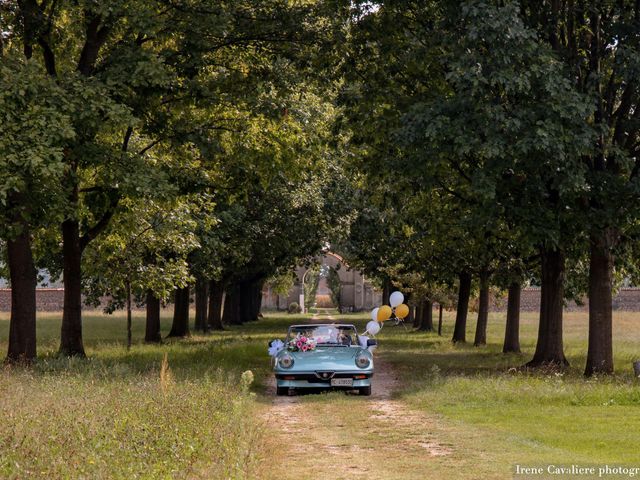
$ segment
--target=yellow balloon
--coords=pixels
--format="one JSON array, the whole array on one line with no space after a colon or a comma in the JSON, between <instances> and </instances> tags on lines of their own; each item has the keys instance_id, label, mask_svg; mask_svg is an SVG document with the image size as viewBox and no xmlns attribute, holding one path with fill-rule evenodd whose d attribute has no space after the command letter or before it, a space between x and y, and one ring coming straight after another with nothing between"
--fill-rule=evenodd
<instances>
[{"instance_id":1,"label":"yellow balloon","mask_svg":"<svg viewBox=\"0 0 640 480\"><path fill-rule=\"evenodd\" d=\"M410 311L408 306L405 304L399 304L395 309L395 313L397 317L402 319L408 316Z\"/></svg>"},{"instance_id":2,"label":"yellow balloon","mask_svg":"<svg viewBox=\"0 0 640 480\"><path fill-rule=\"evenodd\" d=\"M380 322L383 322L387 320L391 317L392 313L392 309L388 305L384 305L378 308L377 320Z\"/></svg>"}]
</instances>

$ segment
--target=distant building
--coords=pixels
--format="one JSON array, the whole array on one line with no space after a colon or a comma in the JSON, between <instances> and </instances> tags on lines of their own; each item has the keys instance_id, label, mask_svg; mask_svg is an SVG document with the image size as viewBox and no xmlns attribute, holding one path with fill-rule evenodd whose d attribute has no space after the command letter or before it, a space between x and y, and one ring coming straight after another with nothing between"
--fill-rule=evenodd
<instances>
[{"instance_id":1,"label":"distant building","mask_svg":"<svg viewBox=\"0 0 640 480\"><path fill-rule=\"evenodd\" d=\"M317 258L323 269L332 268L337 272L340 279L340 309L347 311L356 311L369 310L382 303L382 293L374 288L372 284L366 280L363 273L349 267L339 255L332 252L327 252ZM286 295L278 296L268 288L263 293L263 300L262 305L265 310L278 308L285 309L291 302L299 303L303 290L302 286L306 272L310 269L305 266L301 266L296 269L296 280L290 292ZM331 304L330 293L325 277L321 276L315 299L319 306L327 306Z\"/></svg>"}]
</instances>

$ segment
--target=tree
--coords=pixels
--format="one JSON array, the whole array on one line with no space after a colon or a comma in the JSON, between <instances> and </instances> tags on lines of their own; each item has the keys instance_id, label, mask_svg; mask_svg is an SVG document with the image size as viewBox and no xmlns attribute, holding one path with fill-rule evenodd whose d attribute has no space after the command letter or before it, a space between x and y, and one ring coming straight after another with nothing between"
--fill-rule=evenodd
<instances>
[{"instance_id":1,"label":"tree","mask_svg":"<svg viewBox=\"0 0 640 480\"><path fill-rule=\"evenodd\" d=\"M337 269L330 266L327 275L327 283L330 290L331 299L333 304L340 310L341 304L341 289L342 285L339 274Z\"/></svg>"},{"instance_id":2,"label":"tree","mask_svg":"<svg viewBox=\"0 0 640 480\"><path fill-rule=\"evenodd\" d=\"M65 295L60 352L67 355L83 355L81 308L82 258L86 247L106 229L123 198L136 194L139 183L149 179L146 174L131 175L136 167L143 171L154 163L153 150L161 143L193 143L191 136L224 127L215 116L201 116L205 123L184 122L191 106L232 105L238 100L261 101L270 68L276 64L283 45L295 42L299 35L299 16L308 13L308 6L289 6L274 2L225 2L212 7L206 1L182 5L151 0L124 1L102 5L91 2L42 2L20 1L11 32L23 43L26 58L37 52L47 71L75 102L70 115L77 132L72 141L67 141L64 155L65 175L62 184L65 191L64 218L61 224L63 277L65 282Z\"/></svg>"},{"instance_id":3,"label":"tree","mask_svg":"<svg viewBox=\"0 0 640 480\"><path fill-rule=\"evenodd\" d=\"M87 302L99 305L102 297L110 298L106 309L110 312L124 304L127 311L127 345L131 347L131 316L132 298L146 298L150 301L146 341L158 341L159 331L159 301L167 301L175 286L185 288L191 280L187 258L190 252L200 247L193 232L195 224L192 213L202 207L191 199L185 198L177 199L147 198L141 201L123 200L104 234L89 245L84 255L84 290ZM155 192L161 192L160 186Z\"/></svg>"},{"instance_id":4,"label":"tree","mask_svg":"<svg viewBox=\"0 0 640 480\"><path fill-rule=\"evenodd\" d=\"M189 319L190 299L190 288L187 284L187 286L175 289L173 322L170 331L166 337L186 337L190 335Z\"/></svg>"},{"instance_id":5,"label":"tree","mask_svg":"<svg viewBox=\"0 0 640 480\"><path fill-rule=\"evenodd\" d=\"M364 5L354 22L346 65L355 72L344 94L355 136L366 148L371 169L410 185L411 178L418 192L425 192L424 199L435 200L428 190L445 192L443 199L453 217L441 217L448 231L444 238L451 240L450 272L458 272L461 293L453 341L463 341L466 324L466 307L471 275L479 275L492 269L494 245L498 252L512 240L499 234L505 225L517 225L522 228L516 237L520 251L538 250L542 275L543 306L537 352L530 365L567 363L562 352L562 303L566 257L580 237L578 209L587 184L581 158L589 150L594 134L586 121L591 110L588 100L570 85L552 51L538 42L534 31L523 24L517 4L470 1L461 5L457 2L386 2L373 12ZM477 338L482 344L485 322L481 316Z\"/></svg>"},{"instance_id":6,"label":"tree","mask_svg":"<svg viewBox=\"0 0 640 480\"><path fill-rule=\"evenodd\" d=\"M308 269L304 279L305 280L302 286L304 293L305 298L304 307L305 311L309 311L310 308L315 304L316 294L320 279L321 273L319 265L313 265ZM339 304L337 304L337 305L339 309Z\"/></svg>"},{"instance_id":7,"label":"tree","mask_svg":"<svg viewBox=\"0 0 640 480\"><path fill-rule=\"evenodd\" d=\"M594 125L597 135L589 151L582 157L588 186L585 190L582 205L589 252L589 344L585 375L613 372L612 327L612 292L614 281L615 252L638 217L638 185L640 169L640 123L638 119L640 96L640 40L637 33L640 27L640 5L634 1L608 2L552 2L548 4L524 1L521 8L523 18L553 50L556 57L563 62L565 77L579 91L585 93L592 103L592 114L584 121Z\"/></svg>"},{"instance_id":8,"label":"tree","mask_svg":"<svg viewBox=\"0 0 640 480\"><path fill-rule=\"evenodd\" d=\"M222 321L222 311L224 288L220 282L215 280L210 280L209 287L208 322L210 330L223 330L224 328Z\"/></svg>"},{"instance_id":9,"label":"tree","mask_svg":"<svg viewBox=\"0 0 640 480\"><path fill-rule=\"evenodd\" d=\"M338 173L332 171L336 165L335 154L326 146L333 109L329 102L320 99L310 87L305 93L299 91L282 99L286 104L286 112L272 117L248 112L234 124L234 132L221 132L217 151L209 156L203 164L211 178L210 190L216 204L215 213L218 224L202 231L204 250L198 254L199 264L206 267L215 280L224 284L226 293L223 323L237 324L257 319L260 308L262 286L267 279L283 271L289 271L322 250L333 233L343 227L345 207L339 204L343 194L336 185L341 181ZM210 146L205 141L200 147L204 156ZM312 126L308 121L309 117L315 119Z\"/></svg>"},{"instance_id":10,"label":"tree","mask_svg":"<svg viewBox=\"0 0 640 480\"><path fill-rule=\"evenodd\" d=\"M280 310L280 295L287 295L294 286L295 276L295 272L289 270L282 273L278 273L266 281L266 283L277 296L277 304L276 306L277 310Z\"/></svg>"},{"instance_id":11,"label":"tree","mask_svg":"<svg viewBox=\"0 0 640 480\"><path fill-rule=\"evenodd\" d=\"M2 113L2 127L0 134L0 236L6 243L7 262L12 287L10 328L7 361L29 361L36 357L36 270L32 247L32 239L35 229L48 227L60 212L56 207L60 194L59 183L64 171L63 163L64 145L75 136L68 113L65 92L33 61L23 59L16 51L17 46L10 42L0 54L0 106Z\"/></svg>"},{"instance_id":12,"label":"tree","mask_svg":"<svg viewBox=\"0 0 640 480\"><path fill-rule=\"evenodd\" d=\"M503 348L503 353L520 353L519 328L520 299L521 293L521 284L516 281L509 286L508 294L507 313L505 333Z\"/></svg>"}]
</instances>

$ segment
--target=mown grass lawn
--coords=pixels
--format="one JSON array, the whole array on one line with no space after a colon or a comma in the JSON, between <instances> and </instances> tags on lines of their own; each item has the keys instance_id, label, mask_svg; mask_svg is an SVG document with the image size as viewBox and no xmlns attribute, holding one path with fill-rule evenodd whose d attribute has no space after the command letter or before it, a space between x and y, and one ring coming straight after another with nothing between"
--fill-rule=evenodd
<instances>
[{"instance_id":1,"label":"mown grass lawn","mask_svg":"<svg viewBox=\"0 0 640 480\"><path fill-rule=\"evenodd\" d=\"M270 363L265 349L269 339L283 336L287 325L301 319L297 316L268 314L263 320L223 332L155 345L136 344L127 353L124 315L85 314L84 334L88 360L57 358L60 314L42 314L38 321L39 361L30 369L4 367L0 375L0 478L264 478L272 461L268 434L257 413L270 402L263 394ZM380 345L377 355L393 366L401 380L396 399L434 419L431 425L416 425L415 429L429 429L454 452L419 468L401 453L383 461L397 469L420 469L419 476L467 478L511 478L514 464L569 463L610 463L637 464L640 439L640 383L632 377L631 360L640 357L640 314L615 314L616 375L610 378L583 379L582 374L586 352L586 314L567 313L565 341L571 368L562 374L529 373L511 368L522 365L532 356L538 319L532 314L523 314L522 337L523 354L504 356L501 351L504 315L491 314L487 347L454 346L449 342L454 314L446 313L443 337L386 326L378 337ZM355 429L343 429L336 441L344 445L357 440L375 448L395 440L392 425L376 426L366 437L363 428L371 426L370 417L361 412L364 399L333 394L305 397L301 400L311 416L315 410L331 417L332 411ZM8 332L7 314L0 314L0 348L5 351ZM144 320L141 312L134 317L134 340L143 338ZM243 371L252 370L256 380L248 392L239 380ZM339 316L364 328L366 314ZM168 359L169 372L161 369L164 353ZM169 319L166 311L162 331L168 332ZM474 321L470 321L469 339L472 335Z\"/></svg>"},{"instance_id":2,"label":"mown grass lawn","mask_svg":"<svg viewBox=\"0 0 640 480\"><path fill-rule=\"evenodd\" d=\"M514 368L525 364L534 353L537 328L537 314L523 313L521 332L522 354L503 355L501 351L504 328L504 314L492 314L489 323L488 346L477 348L470 345L452 345L450 341L454 313L445 314L445 329L442 337L429 333L407 333L397 328L385 329L381 338L384 348L382 355L393 363L406 382L399 395L416 409L439 413L454 423L487 432L482 448L489 461L498 457L510 464L557 463L608 463L637 464L639 459L637 446L640 441L640 381L632 377L632 359L640 359L640 313L618 312L614 316L615 325L614 340L616 375L610 378L585 379L582 375L585 363L587 343L587 315L583 313L566 313L565 334L566 354L572 366L565 372L533 373ZM466 335L473 339L473 320Z\"/></svg>"}]
</instances>

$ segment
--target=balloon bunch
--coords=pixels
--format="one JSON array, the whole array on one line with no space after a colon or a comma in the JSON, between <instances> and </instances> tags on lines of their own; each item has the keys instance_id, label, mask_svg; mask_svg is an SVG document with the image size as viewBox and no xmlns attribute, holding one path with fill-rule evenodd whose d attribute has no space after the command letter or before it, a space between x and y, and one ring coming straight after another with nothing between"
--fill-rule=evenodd
<instances>
[{"instance_id":1,"label":"balloon bunch","mask_svg":"<svg viewBox=\"0 0 640 480\"><path fill-rule=\"evenodd\" d=\"M390 305L383 305L372 310L371 315L372 320L367 323L365 332L375 336L382 328L384 322L390 319L395 319L397 324L410 314L408 305L404 304L404 296L400 291L395 291L390 295L389 302Z\"/></svg>"}]
</instances>

